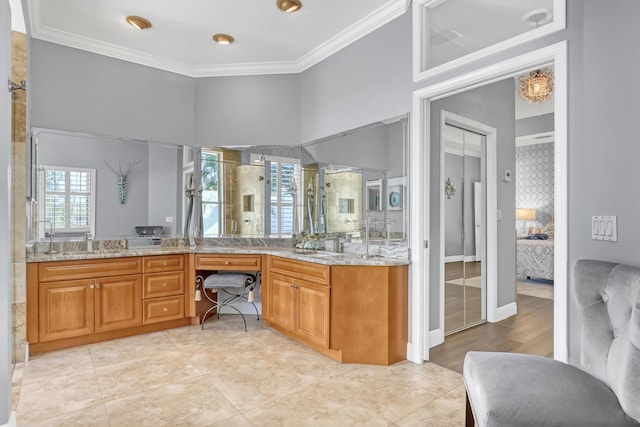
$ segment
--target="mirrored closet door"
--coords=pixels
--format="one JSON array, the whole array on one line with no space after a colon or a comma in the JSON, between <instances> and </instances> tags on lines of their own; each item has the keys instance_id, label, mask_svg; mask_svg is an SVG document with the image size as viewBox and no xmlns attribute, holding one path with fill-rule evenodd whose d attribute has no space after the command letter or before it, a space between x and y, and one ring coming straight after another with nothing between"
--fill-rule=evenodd
<instances>
[{"instance_id":1,"label":"mirrored closet door","mask_svg":"<svg viewBox=\"0 0 640 427\"><path fill-rule=\"evenodd\" d=\"M486 279L484 258L485 254L485 198L484 183L485 136L446 123L444 135L444 169L442 186L444 207L445 254L444 258L445 286L445 336L486 321Z\"/></svg>"}]
</instances>

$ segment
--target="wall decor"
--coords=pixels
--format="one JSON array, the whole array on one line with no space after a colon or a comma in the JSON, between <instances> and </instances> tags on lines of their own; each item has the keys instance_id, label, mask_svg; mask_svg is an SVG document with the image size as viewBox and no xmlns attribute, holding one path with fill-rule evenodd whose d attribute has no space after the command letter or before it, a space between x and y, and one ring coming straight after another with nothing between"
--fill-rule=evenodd
<instances>
[{"instance_id":1,"label":"wall decor","mask_svg":"<svg viewBox=\"0 0 640 427\"><path fill-rule=\"evenodd\" d=\"M406 187L406 177L399 177L395 178L388 178L388 209L392 211L395 210L402 210L404 203Z\"/></svg>"},{"instance_id":2,"label":"wall decor","mask_svg":"<svg viewBox=\"0 0 640 427\"><path fill-rule=\"evenodd\" d=\"M120 163L119 163L117 172L108 162L104 161L110 169L117 175L118 179L118 189L119 199L121 204L125 204L127 195L127 180L128 176L132 173L136 165L142 161L139 160L135 162L129 162L127 169L124 171Z\"/></svg>"}]
</instances>

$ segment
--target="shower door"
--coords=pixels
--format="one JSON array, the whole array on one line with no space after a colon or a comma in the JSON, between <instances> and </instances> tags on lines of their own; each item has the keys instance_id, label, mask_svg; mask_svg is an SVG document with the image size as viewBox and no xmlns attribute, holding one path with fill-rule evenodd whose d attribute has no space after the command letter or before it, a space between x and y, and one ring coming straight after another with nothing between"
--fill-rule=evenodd
<instances>
[{"instance_id":1,"label":"shower door","mask_svg":"<svg viewBox=\"0 0 640 427\"><path fill-rule=\"evenodd\" d=\"M443 267L445 274L445 335L453 333L486 321L486 279L484 258L485 254L485 213L484 180L485 136L448 124L445 127L443 184L442 185L444 209L445 254Z\"/></svg>"}]
</instances>

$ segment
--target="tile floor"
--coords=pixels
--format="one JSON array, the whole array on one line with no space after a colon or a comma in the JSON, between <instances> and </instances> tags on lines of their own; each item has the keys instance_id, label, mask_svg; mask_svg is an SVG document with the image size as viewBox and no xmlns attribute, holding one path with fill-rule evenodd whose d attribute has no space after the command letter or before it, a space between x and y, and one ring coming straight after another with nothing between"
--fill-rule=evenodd
<instances>
[{"instance_id":1,"label":"tile floor","mask_svg":"<svg viewBox=\"0 0 640 427\"><path fill-rule=\"evenodd\" d=\"M241 319L236 315L227 315L207 323L204 331L194 326L126 338L33 356L29 362L16 365L13 375L13 403L19 426L308 426L461 426L464 420L464 390L461 374L431 363L420 365L405 361L389 367L340 364L248 318L249 332L242 331Z\"/></svg>"}]
</instances>

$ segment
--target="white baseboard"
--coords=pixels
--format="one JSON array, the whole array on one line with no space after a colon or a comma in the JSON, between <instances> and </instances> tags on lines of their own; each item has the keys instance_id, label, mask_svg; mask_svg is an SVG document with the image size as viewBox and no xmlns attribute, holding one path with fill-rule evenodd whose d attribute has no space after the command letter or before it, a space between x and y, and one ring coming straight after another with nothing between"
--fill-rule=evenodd
<instances>
[{"instance_id":1,"label":"white baseboard","mask_svg":"<svg viewBox=\"0 0 640 427\"><path fill-rule=\"evenodd\" d=\"M496 313L496 317L495 322L498 322L506 319L517 314L517 304L514 302L497 308Z\"/></svg>"},{"instance_id":2,"label":"white baseboard","mask_svg":"<svg viewBox=\"0 0 640 427\"><path fill-rule=\"evenodd\" d=\"M7 423L2 425L0 425L0 427L16 427L17 425L16 416L15 412L11 412Z\"/></svg>"},{"instance_id":3,"label":"white baseboard","mask_svg":"<svg viewBox=\"0 0 640 427\"><path fill-rule=\"evenodd\" d=\"M429 348L439 345L443 343L444 343L444 334L443 330L439 328L428 333L428 341Z\"/></svg>"}]
</instances>

